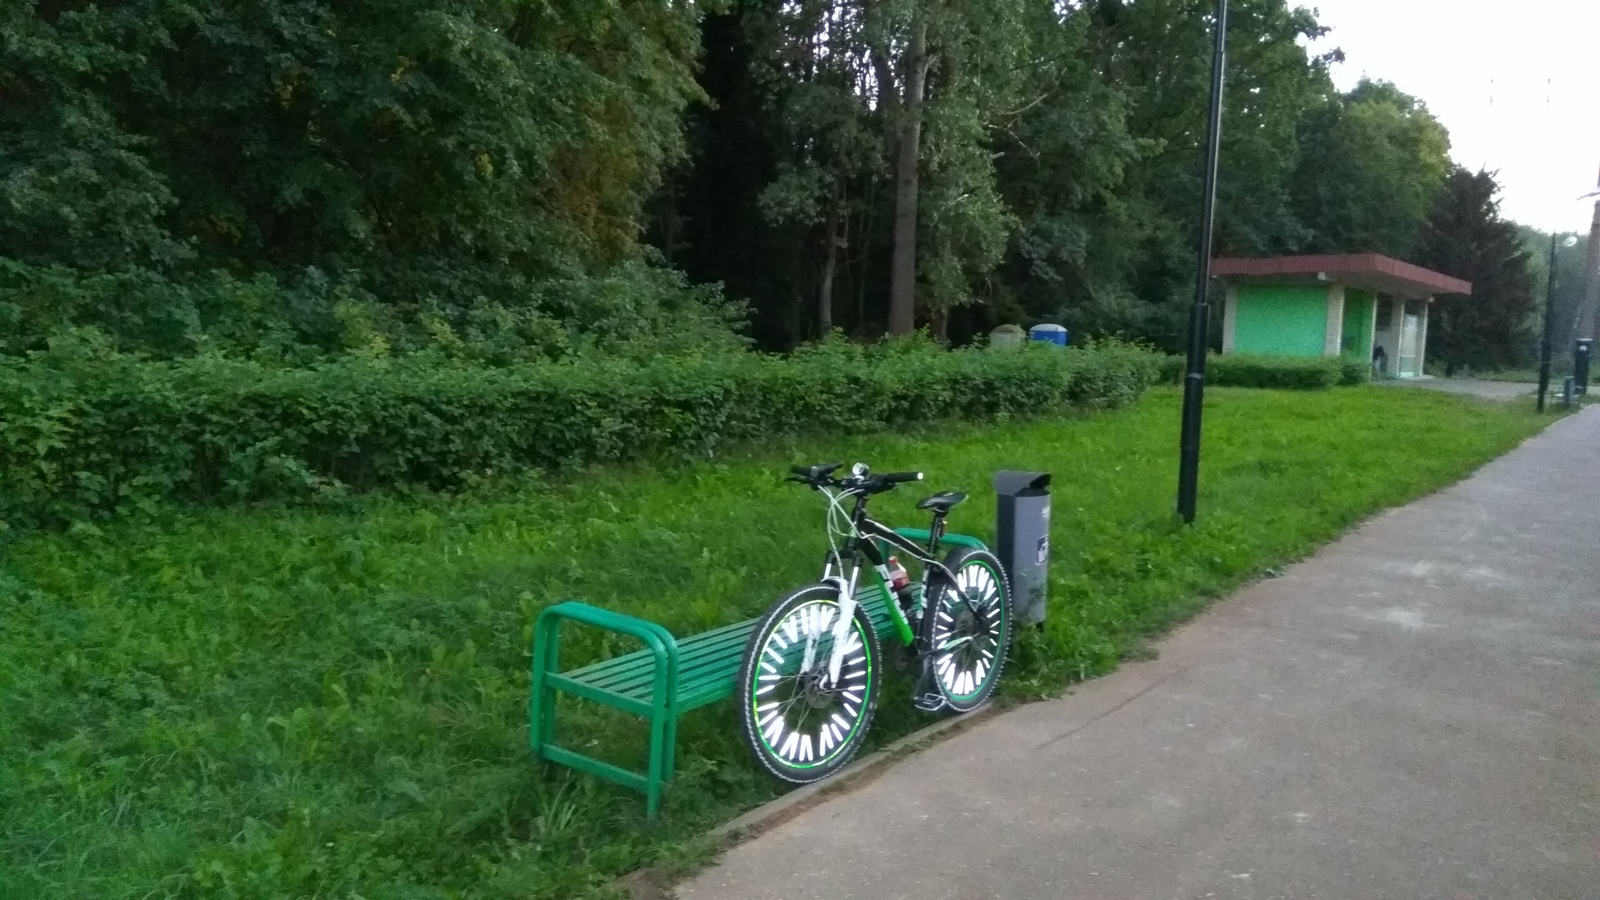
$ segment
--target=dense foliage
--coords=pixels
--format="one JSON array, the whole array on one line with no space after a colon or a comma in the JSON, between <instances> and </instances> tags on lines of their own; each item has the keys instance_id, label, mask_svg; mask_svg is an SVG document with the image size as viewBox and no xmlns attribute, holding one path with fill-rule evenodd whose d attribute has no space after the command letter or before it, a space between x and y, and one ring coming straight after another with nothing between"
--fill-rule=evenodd
<instances>
[{"instance_id":1,"label":"dense foliage","mask_svg":"<svg viewBox=\"0 0 1600 900\"><path fill-rule=\"evenodd\" d=\"M127 349L178 357L207 352L300 363L348 352L441 350L508 362L564 358L661 333L667 349L725 340L746 321L761 348L782 351L840 328L861 338L922 328L959 343L1001 322L1061 321L1078 334L1117 333L1176 350L1191 284L1209 53L1209 0L722 0L716 4L517 0L271 0L241 5L172 0L130 4L27 0L0 8L0 355L39 349L61 328L95 326ZM1339 60L1314 12L1281 0L1236 0L1232 14L1218 224L1219 253L1377 251L1412 258L1449 170L1447 135L1420 101L1383 82L1339 94L1327 72Z\"/></svg>"},{"instance_id":2,"label":"dense foliage","mask_svg":"<svg viewBox=\"0 0 1600 900\"><path fill-rule=\"evenodd\" d=\"M127 345L184 353L212 332L276 328L298 342L337 346L324 335L340 320L385 312L411 322L442 318L458 326L475 316L543 319L539 290L545 280L592 276L640 256L634 223L662 168L682 151L680 113L700 93L691 74L698 51L697 12L692 4L422 0L288 0L226 5L186 0L97 5L68 0L27 0L0 10L0 254L0 314L23 340L35 343L61 320L104 327ZM53 300L60 292L84 300L64 308Z\"/></svg>"},{"instance_id":3,"label":"dense foliage","mask_svg":"<svg viewBox=\"0 0 1600 900\"><path fill-rule=\"evenodd\" d=\"M689 356L639 363L624 358L490 367L423 354L394 359L354 357L307 367L284 368L208 355L163 363L63 346L0 367L0 523L45 524L90 520L149 507L164 499L245 501L315 496L381 487L457 488L497 474L668 455L714 456L734 442L821 432L852 432L946 418L990 420L1126 405L1157 379L1157 356L1119 343L1072 350L1036 345L1015 352L953 351L908 341L869 348L831 341L788 358L751 354Z\"/></svg>"}]
</instances>

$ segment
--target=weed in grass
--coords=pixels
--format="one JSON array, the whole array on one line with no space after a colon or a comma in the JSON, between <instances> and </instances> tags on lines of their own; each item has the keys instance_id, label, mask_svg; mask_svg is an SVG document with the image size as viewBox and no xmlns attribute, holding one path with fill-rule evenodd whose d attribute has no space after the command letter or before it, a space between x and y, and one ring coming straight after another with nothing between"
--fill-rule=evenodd
<instances>
[{"instance_id":1,"label":"weed in grass","mask_svg":"<svg viewBox=\"0 0 1600 900\"><path fill-rule=\"evenodd\" d=\"M1055 473L1049 622L1022 634L1004 688L1012 699L1051 695L1072 681L1103 674L1220 592L1306 553L1364 516L1454 481L1542 426L1530 412L1423 392L1355 388L1313 393L1209 391L1198 526L1177 527L1172 512L1178 392L1164 388L1128 411L1071 419L789 443L707 464L623 468L453 497L356 497L342 510L234 510L14 539L0 578L0 896L126 898L368 897L373 898L569 898L601 895L618 874L645 864L679 872L711 854L705 830L777 793L748 757L727 704L695 712L682 722L680 771L662 820L645 821L640 795L565 770L533 764L526 747L528 645L534 616L549 603L575 596L691 633L752 616L785 589L814 578L825 540L816 496L779 481L787 463L842 459L929 472L928 489L968 489L974 497L952 516L952 528L991 537L993 469L1034 468ZM576 704L560 735L636 764L646 736L637 721ZM880 745L927 723L892 679L872 735ZM569 666L630 649L623 640L574 629L563 650ZM886 521L919 525L918 491L903 489L874 502Z\"/></svg>"}]
</instances>

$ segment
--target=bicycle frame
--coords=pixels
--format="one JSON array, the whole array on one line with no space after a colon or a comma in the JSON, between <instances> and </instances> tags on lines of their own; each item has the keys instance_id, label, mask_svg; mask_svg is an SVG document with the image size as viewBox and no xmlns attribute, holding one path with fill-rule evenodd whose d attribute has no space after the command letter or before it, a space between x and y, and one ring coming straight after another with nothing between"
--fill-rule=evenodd
<instances>
[{"instance_id":1,"label":"bicycle frame","mask_svg":"<svg viewBox=\"0 0 1600 900\"><path fill-rule=\"evenodd\" d=\"M938 574L953 583L956 576L934 556L944 529L942 516L936 516L927 547L922 547L895 532L892 528L865 515L867 495L857 493L855 507L850 516L850 534L842 549L830 549L821 581L836 586L839 597L840 616L833 626L833 642L828 669L829 684L837 684L846 652L845 639L858 604L857 593L863 557L871 565L898 637L904 646L914 646L915 636L890 586L887 560L879 546L880 542L910 556L922 565L921 589L925 598L932 575ZM808 637L805 653L805 667L809 667L814 658L816 634ZM830 503L836 504L840 498L829 494ZM846 572L846 558L850 562Z\"/></svg>"}]
</instances>

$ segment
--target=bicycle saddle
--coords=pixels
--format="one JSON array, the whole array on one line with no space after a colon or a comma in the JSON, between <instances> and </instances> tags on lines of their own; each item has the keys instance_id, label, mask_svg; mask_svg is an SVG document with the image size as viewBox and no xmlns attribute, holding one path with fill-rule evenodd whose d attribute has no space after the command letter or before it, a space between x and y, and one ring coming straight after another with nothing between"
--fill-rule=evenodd
<instances>
[{"instance_id":1,"label":"bicycle saddle","mask_svg":"<svg viewBox=\"0 0 1600 900\"><path fill-rule=\"evenodd\" d=\"M967 499L967 493L946 491L928 497L918 503L917 508L925 510L931 510L941 514L946 514L955 506Z\"/></svg>"}]
</instances>

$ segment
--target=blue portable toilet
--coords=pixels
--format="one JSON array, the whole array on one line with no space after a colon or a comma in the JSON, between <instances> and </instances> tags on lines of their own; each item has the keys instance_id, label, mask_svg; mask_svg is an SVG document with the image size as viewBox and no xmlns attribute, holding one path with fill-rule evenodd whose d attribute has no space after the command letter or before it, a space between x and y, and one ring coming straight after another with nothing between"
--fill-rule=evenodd
<instances>
[{"instance_id":1,"label":"blue portable toilet","mask_svg":"<svg viewBox=\"0 0 1600 900\"><path fill-rule=\"evenodd\" d=\"M1058 324L1039 324L1030 328L1028 333L1030 341L1037 341L1051 343L1061 346L1067 346L1069 338L1068 329Z\"/></svg>"}]
</instances>

